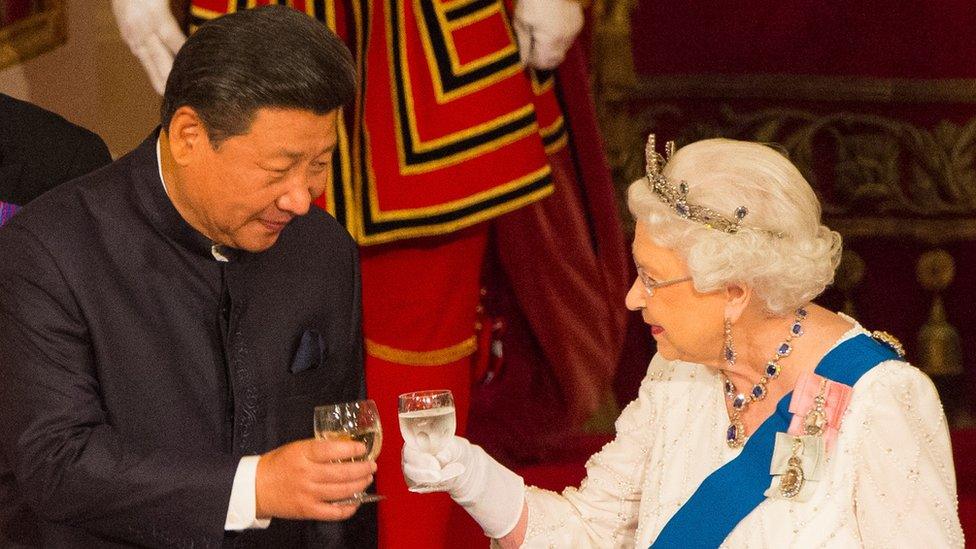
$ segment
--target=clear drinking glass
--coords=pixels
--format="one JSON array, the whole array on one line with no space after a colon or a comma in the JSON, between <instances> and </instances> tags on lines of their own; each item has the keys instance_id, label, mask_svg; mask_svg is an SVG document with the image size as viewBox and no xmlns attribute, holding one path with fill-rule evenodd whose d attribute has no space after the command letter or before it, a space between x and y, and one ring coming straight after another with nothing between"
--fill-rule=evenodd
<instances>
[{"instance_id":1,"label":"clear drinking glass","mask_svg":"<svg viewBox=\"0 0 976 549\"><path fill-rule=\"evenodd\" d=\"M450 390L430 390L401 394L398 400L398 412L400 428L405 443L425 453L436 455L454 435L456 430L456 416L453 396ZM410 491L428 491L436 486L429 484L417 484L409 487Z\"/></svg>"},{"instance_id":2,"label":"clear drinking glass","mask_svg":"<svg viewBox=\"0 0 976 549\"><path fill-rule=\"evenodd\" d=\"M357 460L369 460L374 461L380 452L382 444L382 430L376 404L372 399L359 401L317 406L314 410L314 430L316 438L330 440L353 440L361 442L366 446L366 454ZM382 500L385 496L361 492L349 498L331 502L341 504L364 503Z\"/></svg>"}]
</instances>

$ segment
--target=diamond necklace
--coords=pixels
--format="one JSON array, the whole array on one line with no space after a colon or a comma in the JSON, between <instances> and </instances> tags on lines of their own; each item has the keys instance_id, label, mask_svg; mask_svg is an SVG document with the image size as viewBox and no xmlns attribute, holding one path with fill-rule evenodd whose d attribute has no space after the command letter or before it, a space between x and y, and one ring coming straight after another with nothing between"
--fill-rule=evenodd
<instances>
[{"instance_id":1,"label":"diamond necklace","mask_svg":"<svg viewBox=\"0 0 976 549\"><path fill-rule=\"evenodd\" d=\"M745 429L740 417L750 403L761 400L767 395L767 383L779 376L781 368L778 362L792 352L792 341L803 335L802 323L809 313L801 306L796 310L794 319L790 329L789 336L780 344L771 360L767 362L764 374L760 378L748 394L739 393L734 384L723 372L725 394L732 404L732 412L729 426L726 433L726 441L730 448L737 448L743 445L745 438ZM734 352L729 362L731 367L734 363Z\"/></svg>"}]
</instances>

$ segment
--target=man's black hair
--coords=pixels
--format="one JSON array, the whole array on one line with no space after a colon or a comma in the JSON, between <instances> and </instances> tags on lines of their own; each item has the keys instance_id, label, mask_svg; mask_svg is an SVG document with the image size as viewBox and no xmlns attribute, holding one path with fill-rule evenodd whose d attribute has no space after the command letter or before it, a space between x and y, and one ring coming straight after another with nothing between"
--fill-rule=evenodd
<instances>
[{"instance_id":1,"label":"man's black hair","mask_svg":"<svg viewBox=\"0 0 976 549\"><path fill-rule=\"evenodd\" d=\"M325 114L350 102L354 97L356 85L356 69L350 53L342 41L323 24L302 13L283 6L268 6L232 13L205 23L187 40L176 56L168 78L161 108L162 129L167 129L176 110L183 106L192 107L201 118L214 148L227 138L247 133L256 111L262 108L296 109Z\"/></svg>"}]
</instances>

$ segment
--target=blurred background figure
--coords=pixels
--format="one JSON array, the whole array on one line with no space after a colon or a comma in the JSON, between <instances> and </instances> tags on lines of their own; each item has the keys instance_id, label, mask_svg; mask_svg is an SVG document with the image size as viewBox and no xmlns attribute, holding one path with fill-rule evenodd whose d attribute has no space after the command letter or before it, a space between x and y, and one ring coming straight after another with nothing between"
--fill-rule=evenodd
<instances>
[{"instance_id":1,"label":"blurred background figure","mask_svg":"<svg viewBox=\"0 0 976 549\"><path fill-rule=\"evenodd\" d=\"M85 174L109 163L111 159L108 149L100 137L91 131L71 123L60 116L32 104L0 93L0 227L19 209L37 197L61 183Z\"/></svg>"}]
</instances>

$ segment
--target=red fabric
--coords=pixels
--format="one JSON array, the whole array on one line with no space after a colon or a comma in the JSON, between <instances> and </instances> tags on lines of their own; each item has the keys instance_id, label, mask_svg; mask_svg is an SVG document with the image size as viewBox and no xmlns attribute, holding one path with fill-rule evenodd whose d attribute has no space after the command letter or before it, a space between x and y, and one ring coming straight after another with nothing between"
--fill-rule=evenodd
<instances>
[{"instance_id":1,"label":"red fabric","mask_svg":"<svg viewBox=\"0 0 976 549\"><path fill-rule=\"evenodd\" d=\"M455 345L473 336L482 260L487 240L487 227L482 224L451 236L419 239L395 245L364 248L361 253L364 314L364 335L369 341L408 351L433 351ZM447 364L415 366L396 363L366 354L367 395L376 401L384 426L384 447L379 456L376 483L377 492L388 497L378 505L379 547L444 547L452 503L446 494L421 495L407 491L400 469L400 452L403 442L398 423L397 396L406 392L431 389L451 389L455 398L459 435L466 433L471 383L471 356Z\"/></svg>"},{"instance_id":2,"label":"red fabric","mask_svg":"<svg viewBox=\"0 0 976 549\"><path fill-rule=\"evenodd\" d=\"M968 0L929 2L922 0L891 0L884 2L855 2L829 3L816 0L785 2L767 0L756 2L662 2L640 1L632 17L632 46L637 73L650 75L673 74L779 74L834 75L909 78L976 78L976 56L971 55L973 42L976 37L976 12Z\"/></svg>"},{"instance_id":3,"label":"red fabric","mask_svg":"<svg viewBox=\"0 0 976 549\"><path fill-rule=\"evenodd\" d=\"M408 61L409 81L397 82L388 68L392 63L384 29L389 26L387 8L379 3L374 5L365 76L365 125L367 129L370 169L375 175L377 211L383 213L413 208L436 206L451 201L464 199L495 188L545 166L545 157L541 139L534 132L462 161L461 156L447 158L438 165L407 172L398 144L406 130L397 123L395 89L405 87L411 99L406 105L416 114L407 116L415 126L420 141L461 141L452 134L471 130L475 125L492 121L533 103L534 95L528 80L521 71L480 84L483 89L464 93L450 100L439 98L434 74L438 69L436 61L425 53L422 36L426 33L417 24L423 19L411 2L394 2L400 11L404 33L400 44ZM495 54L513 45L502 15L499 11L474 25L463 25L443 36L457 51L461 61ZM469 46L464 39L473 40Z\"/></svg>"},{"instance_id":4,"label":"red fabric","mask_svg":"<svg viewBox=\"0 0 976 549\"><path fill-rule=\"evenodd\" d=\"M571 423L580 424L594 411L609 390L609 384L618 356L624 318L619 272L606 272L604 261L620 267L620 249L610 258L597 255L586 219L586 207L583 194L576 181L568 149L564 149L549 159L558 188L555 195L542 202L509 214L493 224L498 256L532 332L536 335L546 359L565 394ZM617 277L618 284L608 285L607 274ZM616 248L621 248L622 238L618 236Z\"/></svg>"},{"instance_id":5,"label":"red fabric","mask_svg":"<svg viewBox=\"0 0 976 549\"><path fill-rule=\"evenodd\" d=\"M559 70L558 87L570 131L570 145L548 156L556 193L540 202L501 217L493 222L494 246L486 268L486 309L504 325L496 338L502 345L501 368L489 382L475 389L470 436L501 461L511 465L539 461L563 450L566 437L575 432L610 394L627 321L624 298L628 285L628 254L620 225L606 161L598 151L602 150L588 87L581 50L574 46Z\"/></svg>"},{"instance_id":6,"label":"red fabric","mask_svg":"<svg viewBox=\"0 0 976 549\"><path fill-rule=\"evenodd\" d=\"M360 251L363 286L364 330L366 338L395 348L417 351L430 351L453 346L473 336L479 292L479 281L487 239L487 224L482 224L451 235L414 239L407 243L364 247Z\"/></svg>"},{"instance_id":7,"label":"red fabric","mask_svg":"<svg viewBox=\"0 0 976 549\"><path fill-rule=\"evenodd\" d=\"M584 218L590 227L595 250L599 257L608 289L610 305L620 311L626 310L623 301L632 278L630 246L623 233L609 164L604 153L605 147L597 120L583 40L579 38L568 52L558 71L559 94L570 128L571 148L584 203ZM627 322L627 312L614 316L613 330L616 334L618 346L623 338L622 332Z\"/></svg>"}]
</instances>

